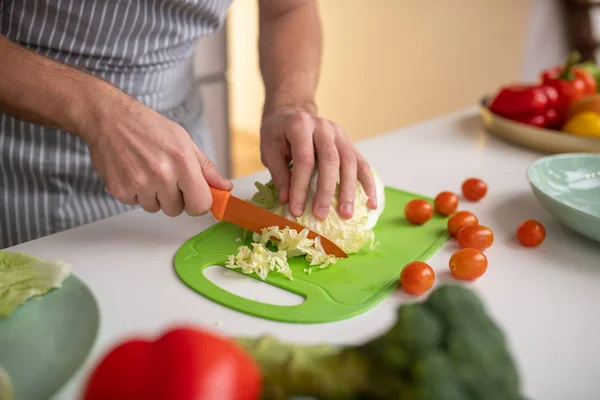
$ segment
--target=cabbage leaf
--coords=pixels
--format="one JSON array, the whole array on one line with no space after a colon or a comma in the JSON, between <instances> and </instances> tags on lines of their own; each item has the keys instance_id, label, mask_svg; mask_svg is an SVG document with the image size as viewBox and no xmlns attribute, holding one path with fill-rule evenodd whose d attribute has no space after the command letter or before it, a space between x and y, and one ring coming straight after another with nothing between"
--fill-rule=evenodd
<instances>
[{"instance_id":1,"label":"cabbage leaf","mask_svg":"<svg viewBox=\"0 0 600 400\"><path fill-rule=\"evenodd\" d=\"M7 317L11 315L17 307L33 297L43 295L52 289L60 287L62 283L70 274L71 268L71 264L60 260L43 260L37 257L15 252L7 252L0 249L0 317Z\"/></svg>"}]
</instances>

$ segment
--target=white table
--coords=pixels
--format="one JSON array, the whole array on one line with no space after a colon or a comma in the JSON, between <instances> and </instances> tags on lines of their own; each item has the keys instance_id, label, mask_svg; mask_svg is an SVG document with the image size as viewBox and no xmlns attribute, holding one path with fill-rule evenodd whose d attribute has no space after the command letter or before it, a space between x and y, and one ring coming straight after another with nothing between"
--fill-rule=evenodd
<instances>
[{"instance_id":1,"label":"white table","mask_svg":"<svg viewBox=\"0 0 600 400\"><path fill-rule=\"evenodd\" d=\"M489 184L488 196L481 203L464 205L495 231L496 242L487 252L490 263L487 274L471 286L482 296L491 314L505 330L522 373L526 394L530 399L583 400L600 399L600 244L583 238L562 226L539 206L528 186L525 175L526 167L541 155L501 141L483 132L475 107L457 113L361 142L357 145L388 185L433 196L443 190L459 191L461 183L466 177L479 176ZM268 332L283 339L305 343L328 342L353 344L365 341L387 329L393 323L396 305L413 299L398 292L369 312L347 321L316 325L302 325L279 323L245 315L211 302L184 286L173 272L172 257L183 242L214 222L211 217L191 218L185 215L174 219L138 210L8 249L51 258L67 259L74 263L74 273L86 282L97 297L101 310L101 326L98 338L86 365L54 399L73 400L91 365L117 340L134 333L157 334L172 324L179 322L190 322L230 335L257 335ZM539 219L547 227L547 239L540 248L526 249L515 242L514 233L518 222L530 218ZM235 291L250 290L255 298L270 301L291 299L265 293L265 284L243 277ZM448 259L457 246L450 242L429 260L440 276L446 275ZM253 181L268 179L267 172L235 181L235 194L248 197L253 191ZM439 278L436 285L450 278Z\"/></svg>"}]
</instances>

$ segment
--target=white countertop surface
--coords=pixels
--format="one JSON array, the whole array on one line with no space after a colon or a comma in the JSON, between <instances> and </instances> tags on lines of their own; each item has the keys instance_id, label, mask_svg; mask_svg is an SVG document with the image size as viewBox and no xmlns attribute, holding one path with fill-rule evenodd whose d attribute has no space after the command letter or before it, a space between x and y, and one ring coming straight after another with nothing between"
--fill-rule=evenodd
<instances>
[{"instance_id":1,"label":"white countertop surface","mask_svg":"<svg viewBox=\"0 0 600 400\"><path fill-rule=\"evenodd\" d=\"M490 185L487 196L479 203L462 203L462 208L474 211L482 223L492 227L497 241L487 252L490 266L485 276L470 286L480 294L492 315L505 331L523 377L525 393L531 400L583 400L600 399L600 244L584 238L562 226L540 207L529 188L525 175L527 166L542 155L502 141L482 131L476 108L466 110L360 142L358 146L387 185L432 196L443 190L459 191L463 179L473 176L480 177ZM228 335L256 335L267 332L287 340L301 342L360 343L381 333L393 323L396 305L413 299L398 292L367 313L341 322L313 325L286 324L255 318L218 305L200 296L184 285L173 272L172 257L181 244L213 223L211 215L193 219L185 215L172 219L160 214L150 214L138 210L7 249L50 258L66 259L74 263L74 271L94 292L101 310L101 327L96 343L85 365L53 400L74 400L91 365L117 340L134 333L157 334L174 323L191 322ZM515 228L523 219L539 219L547 229L547 240L538 248L523 248L514 239ZM436 285L449 279L446 274L449 257L458 247L450 241L428 261L438 274ZM275 301L278 297L265 291L266 284L243 277L236 291L260 292L260 300ZM235 181L234 194L245 197L253 193L255 180L268 180L267 172Z\"/></svg>"}]
</instances>

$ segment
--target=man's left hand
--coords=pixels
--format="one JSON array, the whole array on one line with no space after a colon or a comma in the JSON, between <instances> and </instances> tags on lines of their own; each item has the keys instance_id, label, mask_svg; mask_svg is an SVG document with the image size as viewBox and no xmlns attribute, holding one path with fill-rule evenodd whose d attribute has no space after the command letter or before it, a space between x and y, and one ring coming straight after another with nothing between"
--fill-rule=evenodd
<instances>
[{"instance_id":1,"label":"man's left hand","mask_svg":"<svg viewBox=\"0 0 600 400\"><path fill-rule=\"evenodd\" d=\"M338 212L343 218L352 218L354 211L355 192L357 181L361 183L369 199L367 206L372 209L377 208L376 188L369 164L357 150L338 124L300 108L281 108L264 114L261 130L261 160L270 172L282 202L289 202L291 214L298 218L304 211L310 180L316 164L318 169L317 191L313 200L312 213L319 219L326 219L335 193L338 176L340 180ZM293 160L293 168L290 172L289 165Z\"/></svg>"}]
</instances>

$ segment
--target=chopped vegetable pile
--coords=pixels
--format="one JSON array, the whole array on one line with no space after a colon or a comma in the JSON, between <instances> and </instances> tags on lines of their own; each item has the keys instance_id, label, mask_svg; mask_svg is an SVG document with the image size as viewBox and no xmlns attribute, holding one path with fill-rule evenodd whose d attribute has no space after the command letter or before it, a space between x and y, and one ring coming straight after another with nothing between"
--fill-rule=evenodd
<instances>
[{"instance_id":1,"label":"chopped vegetable pile","mask_svg":"<svg viewBox=\"0 0 600 400\"><path fill-rule=\"evenodd\" d=\"M9 317L17 307L33 297L43 295L52 289L60 287L65 279L70 275L71 264L57 260L43 260L36 257L14 252L8 252L0 250L0 317Z\"/></svg>"},{"instance_id":2,"label":"chopped vegetable pile","mask_svg":"<svg viewBox=\"0 0 600 400\"><path fill-rule=\"evenodd\" d=\"M263 377L263 400L282 400L300 396L313 396L321 400L348 400L353 399L376 400L402 399L425 400L522 400L519 375L502 331L488 315L483 305L474 292L462 286L446 285L435 289L423 303L403 304L398 308L396 324L386 333L363 345L341 348L327 345L305 346L283 343L270 336L253 339L238 339L239 343L253 356L260 366Z\"/></svg>"},{"instance_id":3,"label":"chopped vegetable pile","mask_svg":"<svg viewBox=\"0 0 600 400\"><path fill-rule=\"evenodd\" d=\"M354 217L347 219L342 218L337 211L337 199L339 183L327 218L323 220L316 219L312 212L312 199L316 193L318 170L314 171L310 184L304 213L296 219L289 210L289 205L281 203L273 181L266 184L256 183L258 191L252 198L250 202L300 224L308 229L298 232L294 229L286 228L281 230L277 227L264 228L261 234L253 233L250 245L239 246L237 255L231 255L225 266L232 269L239 269L246 274L256 274L264 281L270 272L278 272L293 280L288 259L301 256L305 257L311 267L325 268L337 262L337 258L325 253L318 237L314 240L307 237L309 228L332 241L348 254L359 252L367 243L371 249L376 245L373 229L383 211L385 202L384 185L373 170L377 190L378 208L370 211L367 205L368 198L361 184L357 182ZM307 267L306 272L311 273L311 269Z\"/></svg>"}]
</instances>

